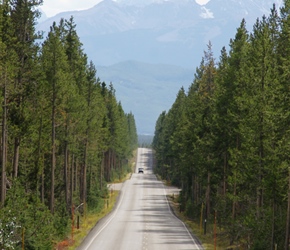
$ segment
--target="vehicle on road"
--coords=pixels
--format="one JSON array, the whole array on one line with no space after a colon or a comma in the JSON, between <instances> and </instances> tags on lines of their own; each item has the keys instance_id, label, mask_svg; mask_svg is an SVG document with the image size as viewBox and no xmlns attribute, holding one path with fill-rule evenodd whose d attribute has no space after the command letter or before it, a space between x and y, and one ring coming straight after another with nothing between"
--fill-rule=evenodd
<instances>
[{"instance_id":1,"label":"vehicle on road","mask_svg":"<svg viewBox=\"0 0 290 250\"><path fill-rule=\"evenodd\" d=\"M142 168L138 168L138 173L142 173L143 174L144 173L144 169Z\"/></svg>"}]
</instances>

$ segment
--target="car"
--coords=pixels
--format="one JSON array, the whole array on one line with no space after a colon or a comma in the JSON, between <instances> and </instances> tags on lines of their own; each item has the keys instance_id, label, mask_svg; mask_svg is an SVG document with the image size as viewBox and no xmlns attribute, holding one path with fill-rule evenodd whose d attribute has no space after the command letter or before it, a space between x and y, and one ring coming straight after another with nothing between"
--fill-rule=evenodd
<instances>
[{"instance_id":1,"label":"car","mask_svg":"<svg viewBox=\"0 0 290 250\"><path fill-rule=\"evenodd\" d=\"M143 174L144 173L144 169L142 168L138 168L138 173L142 173Z\"/></svg>"}]
</instances>

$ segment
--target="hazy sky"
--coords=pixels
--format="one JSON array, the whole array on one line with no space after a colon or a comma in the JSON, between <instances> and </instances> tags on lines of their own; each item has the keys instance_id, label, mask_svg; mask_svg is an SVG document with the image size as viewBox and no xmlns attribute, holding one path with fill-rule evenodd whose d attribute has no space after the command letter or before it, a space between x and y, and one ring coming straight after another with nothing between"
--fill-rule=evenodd
<instances>
[{"instance_id":1,"label":"hazy sky","mask_svg":"<svg viewBox=\"0 0 290 250\"><path fill-rule=\"evenodd\" d=\"M102 1L103 0L44 0L42 5L41 8L48 17L54 16L55 15L61 12L76 10L82 10L90 8Z\"/></svg>"},{"instance_id":2,"label":"hazy sky","mask_svg":"<svg viewBox=\"0 0 290 250\"><path fill-rule=\"evenodd\" d=\"M54 16L55 15L61 12L76 10L82 10L90 8L102 1L103 0L46 0L42 1L44 2L41 8L48 17ZM195 0L196 2L200 4L204 4L208 2L210 0Z\"/></svg>"}]
</instances>

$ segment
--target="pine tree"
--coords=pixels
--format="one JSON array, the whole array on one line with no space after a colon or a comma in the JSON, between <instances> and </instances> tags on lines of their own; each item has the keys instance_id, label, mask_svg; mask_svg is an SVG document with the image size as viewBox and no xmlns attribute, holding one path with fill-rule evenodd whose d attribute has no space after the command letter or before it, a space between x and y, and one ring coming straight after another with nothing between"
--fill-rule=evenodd
<instances>
[{"instance_id":1,"label":"pine tree","mask_svg":"<svg viewBox=\"0 0 290 250\"><path fill-rule=\"evenodd\" d=\"M18 167L19 163L21 138L26 132L27 122L25 111L25 103L28 97L32 87L31 84L35 77L37 70L33 70L36 65L34 60L38 52L38 47L35 42L38 36L35 32L35 26L36 20L39 16L39 12L35 9L42 3L42 0L13 0L10 2L11 6L11 21L15 39L13 47L17 55L17 60L15 80L15 86L13 96L12 98L13 102L10 106L12 116L10 118L15 128L12 132L14 137L13 171L13 177L17 177L19 171Z\"/></svg>"},{"instance_id":2,"label":"pine tree","mask_svg":"<svg viewBox=\"0 0 290 250\"><path fill-rule=\"evenodd\" d=\"M51 101L51 171L50 169L51 176L50 183L51 181L50 196L50 209L53 214L54 212L54 200L55 180L56 158L57 142L56 127L59 121L59 116L63 110L63 101L66 94L66 86L65 84L69 78L68 75L68 68L67 59L64 46L61 40L61 32L59 28L54 23L43 46L42 57L43 70L45 73L47 85L47 91L49 94Z\"/></svg>"},{"instance_id":3,"label":"pine tree","mask_svg":"<svg viewBox=\"0 0 290 250\"><path fill-rule=\"evenodd\" d=\"M290 35L289 29L290 25L290 0L284 0L284 6L280 9L281 21L280 26L281 32L278 40L277 53L279 71L280 89L280 102L278 111L280 115L280 121L278 131L280 157L284 175L288 175L287 184L288 184L287 193L285 197L287 200L287 209L285 235L285 239L284 250L289 249L290 229L290 178L289 163L289 159L287 151L287 146L289 139L289 132L287 129L289 122L290 118L289 113L289 87L288 89L289 81L289 75L290 51L289 47Z\"/></svg>"},{"instance_id":4,"label":"pine tree","mask_svg":"<svg viewBox=\"0 0 290 250\"><path fill-rule=\"evenodd\" d=\"M87 82L86 75L87 57L83 52L82 45L76 31L76 25L72 16L69 20L61 20L60 24L60 28L62 31L63 36L62 38L66 52L69 69L71 86L70 91L71 93L68 97L66 107L67 105L66 112L67 113L66 120L66 124L64 134L64 173L65 195L68 208L73 201L69 201L69 179L68 172L69 168L68 165L69 151L72 151L72 136L78 133L79 135L77 139L81 148L76 149L82 151L81 156L79 155L80 160L82 180L80 190L80 199L84 204L86 200L87 172L87 160L88 144L86 123L88 112L86 105L87 93L85 89ZM72 174L72 168L70 172Z\"/></svg>"}]
</instances>

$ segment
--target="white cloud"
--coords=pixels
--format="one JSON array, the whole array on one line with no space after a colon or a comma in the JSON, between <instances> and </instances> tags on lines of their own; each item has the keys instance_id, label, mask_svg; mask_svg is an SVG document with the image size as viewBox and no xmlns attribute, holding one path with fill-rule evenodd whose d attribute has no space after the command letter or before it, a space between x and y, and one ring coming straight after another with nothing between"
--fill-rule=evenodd
<instances>
[{"instance_id":1,"label":"white cloud","mask_svg":"<svg viewBox=\"0 0 290 250\"><path fill-rule=\"evenodd\" d=\"M205 5L211 0L195 0L196 2L197 3L201 5Z\"/></svg>"},{"instance_id":2,"label":"white cloud","mask_svg":"<svg viewBox=\"0 0 290 250\"><path fill-rule=\"evenodd\" d=\"M45 14L49 17L53 16L61 12L76 10L82 10L90 8L102 1L103 0L44 0L42 5L41 8Z\"/></svg>"},{"instance_id":3,"label":"white cloud","mask_svg":"<svg viewBox=\"0 0 290 250\"><path fill-rule=\"evenodd\" d=\"M214 18L214 14L208 9L204 7L201 7L203 12L200 14L201 17L206 19L213 18Z\"/></svg>"}]
</instances>

